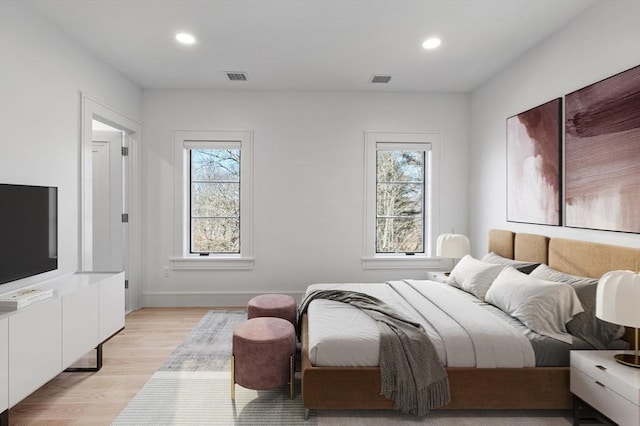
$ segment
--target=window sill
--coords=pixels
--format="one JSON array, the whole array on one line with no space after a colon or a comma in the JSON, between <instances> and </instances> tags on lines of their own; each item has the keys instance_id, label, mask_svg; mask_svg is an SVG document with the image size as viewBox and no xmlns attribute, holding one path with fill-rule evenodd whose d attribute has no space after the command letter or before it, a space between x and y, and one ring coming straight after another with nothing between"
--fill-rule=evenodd
<instances>
[{"instance_id":1,"label":"window sill","mask_svg":"<svg viewBox=\"0 0 640 426\"><path fill-rule=\"evenodd\" d=\"M171 264L171 268L175 270L248 270L253 269L254 261L253 257L218 256L212 257L174 257L170 258Z\"/></svg>"},{"instance_id":2,"label":"window sill","mask_svg":"<svg viewBox=\"0 0 640 426\"><path fill-rule=\"evenodd\" d=\"M441 259L432 257L420 256L404 256L387 256L365 257L362 258L362 265L363 269L422 269L441 268Z\"/></svg>"}]
</instances>

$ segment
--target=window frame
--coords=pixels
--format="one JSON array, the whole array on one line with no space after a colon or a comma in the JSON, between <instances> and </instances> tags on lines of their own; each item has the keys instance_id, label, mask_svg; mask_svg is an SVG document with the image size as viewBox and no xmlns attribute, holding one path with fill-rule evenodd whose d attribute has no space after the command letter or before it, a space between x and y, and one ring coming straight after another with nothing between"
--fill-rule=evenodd
<instances>
[{"instance_id":1,"label":"window frame","mask_svg":"<svg viewBox=\"0 0 640 426\"><path fill-rule=\"evenodd\" d=\"M174 217L173 254L170 259L172 269L252 269L254 263L252 234L253 215L252 200L253 150L253 131L175 131L174 136ZM190 187L191 182L190 169L190 149L222 149L238 145L241 153L240 160L240 253L211 253L205 256L190 252Z\"/></svg>"},{"instance_id":2,"label":"window frame","mask_svg":"<svg viewBox=\"0 0 640 426\"><path fill-rule=\"evenodd\" d=\"M439 267L440 261L435 255L435 230L439 230L439 181L440 145L441 137L440 133L422 132L380 132L366 131L364 153L364 255L362 259L363 269L416 269L434 267ZM425 151L430 151L430 166L425 168L425 184L424 188L423 225L423 245L424 253L417 253L410 255L403 253L376 253L377 213L376 209L377 191L377 161L378 143L382 150L389 150L390 146L397 145L398 149L407 148L423 147Z\"/></svg>"}]
</instances>

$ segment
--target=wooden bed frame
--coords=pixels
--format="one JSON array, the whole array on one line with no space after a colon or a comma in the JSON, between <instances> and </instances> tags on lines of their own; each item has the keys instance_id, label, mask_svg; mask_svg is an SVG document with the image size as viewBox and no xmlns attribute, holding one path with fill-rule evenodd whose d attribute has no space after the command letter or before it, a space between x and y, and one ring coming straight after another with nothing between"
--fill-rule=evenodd
<instances>
[{"instance_id":1,"label":"wooden bed frame","mask_svg":"<svg viewBox=\"0 0 640 426\"><path fill-rule=\"evenodd\" d=\"M447 368L452 401L442 409L568 409L573 405L569 385L569 367L489 368ZM489 250L507 258L548 264L551 268L574 275L598 278L607 271L632 268L636 260L640 259L640 249L586 242L499 230L489 230ZM378 367L316 367L311 364L308 351L308 325L306 314L302 321L302 397L307 416L309 409L393 409L392 401L380 395L380 371ZM624 339L633 343L629 329Z\"/></svg>"}]
</instances>

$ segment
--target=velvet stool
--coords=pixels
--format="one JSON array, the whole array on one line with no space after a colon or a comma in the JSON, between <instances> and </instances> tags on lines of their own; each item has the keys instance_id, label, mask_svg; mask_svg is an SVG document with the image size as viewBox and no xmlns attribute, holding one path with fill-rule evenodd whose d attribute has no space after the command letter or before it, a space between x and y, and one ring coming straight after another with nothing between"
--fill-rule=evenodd
<instances>
[{"instance_id":1,"label":"velvet stool","mask_svg":"<svg viewBox=\"0 0 640 426\"><path fill-rule=\"evenodd\" d=\"M297 308L295 299L291 296L282 294L264 294L255 297L250 300L248 304L248 318L250 319L258 317L276 317L285 319L289 321L295 326L297 314Z\"/></svg>"},{"instance_id":2,"label":"velvet stool","mask_svg":"<svg viewBox=\"0 0 640 426\"><path fill-rule=\"evenodd\" d=\"M251 389L258 390L272 389L290 383L290 398L294 399L294 378L295 366L294 362L296 349L294 325L286 319L271 317L256 317L248 320L238 325L233 331L231 370L231 399L235 400L235 384Z\"/></svg>"}]
</instances>

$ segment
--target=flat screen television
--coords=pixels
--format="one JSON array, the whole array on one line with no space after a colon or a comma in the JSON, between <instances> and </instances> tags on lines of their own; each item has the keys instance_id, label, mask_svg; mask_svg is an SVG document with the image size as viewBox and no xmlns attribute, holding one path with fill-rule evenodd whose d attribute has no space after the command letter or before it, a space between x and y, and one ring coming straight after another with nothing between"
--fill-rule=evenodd
<instances>
[{"instance_id":1,"label":"flat screen television","mask_svg":"<svg viewBox=\"0 0 640 426\"><path fill-rule=\"evenodd\" d=\"M57 187L4 184L0 184L0 284L14 281L57 269L58 265L57 256L58 252Z\"/></svg>"}]
</instances>

